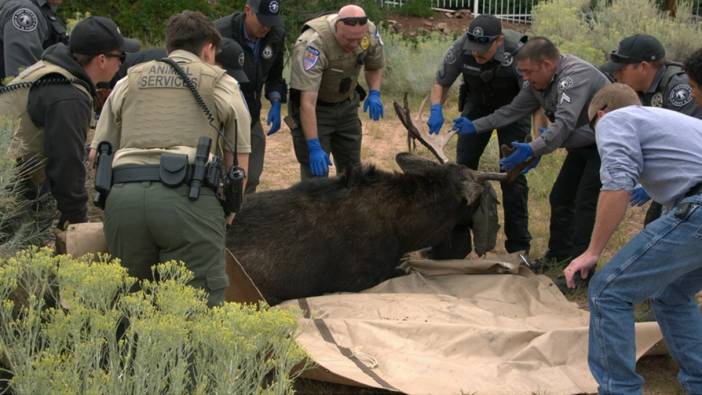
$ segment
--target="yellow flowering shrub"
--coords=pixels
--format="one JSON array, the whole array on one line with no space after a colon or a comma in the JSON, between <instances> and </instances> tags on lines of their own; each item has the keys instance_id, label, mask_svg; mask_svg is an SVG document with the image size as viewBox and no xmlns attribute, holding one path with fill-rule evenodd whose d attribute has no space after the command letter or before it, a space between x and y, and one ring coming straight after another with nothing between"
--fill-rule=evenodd
<instances>
[{"instance_id":1,"label":"yellow flowering shrub","mask_svg":"<svg viewBox=\"0 0 702 395\"><path fill-rule=\"evenodd\" d=\"M168 262L155 267L159 281L137 283L118 262L103 256L88 256L77 259L66 256L55 256L52 250L32 248L0 261L0 362L12 378L6 384L15 394L118 394L215 394L291 393L293 384L305 355L295 342L296 318L294 311L231 303L209 309L205 292L185 285L193 276L182 263Z\"/></svg>"}]
</instances>

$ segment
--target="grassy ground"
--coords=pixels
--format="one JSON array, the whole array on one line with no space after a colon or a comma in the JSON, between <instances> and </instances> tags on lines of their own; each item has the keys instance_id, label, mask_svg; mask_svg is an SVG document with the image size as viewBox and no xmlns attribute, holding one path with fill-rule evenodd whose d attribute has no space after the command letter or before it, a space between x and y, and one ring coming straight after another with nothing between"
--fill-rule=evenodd
<instances>
[{"instance_id":1,"label":"grassy ground","mask_svg":"<svg viewBox=\"0 0 702 395\"><path fill-rule=\"evenodd\" d=\"M393 159L396 154L407 150L406 143L406 132L392 110L392 97L384 97L385 117L381 122L370 122L366 114L360 114L363 125L363 139L362 158L365 163L371 163L383 169L399 170ZM538 168L528 174L530 190L529 204L530 214L530 230L533 236L531 257L540 257L547 250L548 234L548 224L550 212L548 195L565 155L564 151L560 150L543 158ZM259 190L268 190L288 187L299 180L299 166L295 160L289 131L284 125L279 132L268 138L265 167ZM668 356L646 358L639 362L638 369L646 379L645 394L668 394L683 393L675 378L677 368ZM600 264L606 262L608 258L632 236L640 230L646 207L629 209L624 221L610 243ZM300 380L297 385L298 392L305 394L377 394L386 392L372 389L362 389L318 382L311 380ZM498 170L497 139L493 139L484 154L481 167L487 170ZM457 114L454 104L449 103L445 108L446 126ZM568 297L585 308L585 292L580 292ZM455 158L455 138L447 147L446 152L450 157ZM504 234L500 233L498 243L498 250L502 250ZM413 99L411 108L415 113L418 106L419 100ZM420 153L429 157L428 152L420 148Z\"/></svg>"}]
</instances>

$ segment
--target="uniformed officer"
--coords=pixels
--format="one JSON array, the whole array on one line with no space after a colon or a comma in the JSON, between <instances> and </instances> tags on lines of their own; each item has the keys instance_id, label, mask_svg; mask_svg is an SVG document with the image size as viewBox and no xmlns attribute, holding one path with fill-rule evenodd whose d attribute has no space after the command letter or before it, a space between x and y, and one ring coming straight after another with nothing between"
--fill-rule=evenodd
<instances>
[{"instance_id":1,"label":"uniformed officer","mask_svg":"<svg viewBox=\"0 0 702 395\"><path fill-rule=\"evenodd\" d=\"M96 83L109 81L118 69L125 50L125 42L113 21L107 18L94 16L81 21L74 29L69 45L59 43L48 48L40 61L26 69L2 91L0 97L2 113L11 117L17 116L19 129L15 132L13 144L15 157L21 167L31 166L36 170L28 175L26 195L29 200L50 191L56 201L60 212L59 227L63 228L68 223L78 223L87 221L87 193L85 189L85 169L84 165L85 145L88 130L93 124L93 104Z\"/></svg>"},{"instance_id":2,"label":"uniformed officer","mask_svg":"<svg viewBox=\"0 0 702 395\"><path fill-rule=\"evenodd\" d=\"M522 88L512 102L489 115L473 121L464 116L454 121L454 127L460 134L472 134L486 132L508 125L532 113L542 107L551 123L538 138L529 143L515 141L511 143L514 151L509 157L499 160L503 169L509 171L518 164L535 157L550 153L559 148L566 148L567 154L549 197L551 207L549 248L541 262L545 264L564 261L569 257L577 256L587 247L593 226L598 193L600 188L599 169L600 159L597 152L594 133L588 122L587 109L591 98L601 87L609 83L607 77L594 66L572 55L561 55L556 46L545 37L530 38L516 55L517 66L525 82Z\"/></svg>"},{"instance_id":3,"label":"uniformed officer","mask_svg":"<svg viewBox=\"0 0 702 395\"><path fill-rule=\"evenodd\" d=\"M444 121L442 107L450 87L460 75L464 76L460 91L459 107L464 115L470 119L475 119L489 114L504 105L509 104L518 93L522 83L513 58L526 39L521 33L510 30L502 30L501 21L493 15L482 14L475 18L470 24L467 32L450 47L445 56L431 93L431 112L428 122L430 133L438 133ZM504 246L508 252L529 251L531 236L528 229L528 189L526 177L521 175L512 183L502 183L506 241ZM481 156L491 137L491 131L485 133L460 135L457 146L457 162L477 170ZM500 128L497 132L500 145L508 145L513 141L524 141L529 134L530 124L528 118L522 118L513 123Z\"/></svg>"},{"instance_id":4,"label":"uniformed officer","mask_svg":"<svg viewBox=\"0 0 702 395\"><path fill-rule=\"evenodd\" d=\"M283 77L285 33L280 15L280 4L278 0L247 0L242 13L236 13L217 20L215 24L223 37L234 39L244 50L244 70L249 82L239 82L251 114L252 121L251 130L251 151L246 193L252 193L256 191L263 170L266 138L263 132L260 118L262 91L265 83L265 96L270 102L271 106L266 119L270 128L266 134L271 135L279 130L281 123L281 103L286 102L287 84Z\"/></svg>"},{"instance_id":5,"label":"uniformed officer","mask_svg":"<svg viewBox=\"0 0 702 395\"><path fill-rule=\"evenodd\" d=\"M18 75L21 70L35 63L39 60L44 49L59 42L68 43L65 23L56 14L57 9L61 4L63 0L7 0L0 7L0 83L7 77Z\"/></svg>"},{"instance_id":6,"label":"uniformed officer","mask_svg":"<svg viewBox=\"0 0 702 395\"><path fill-rule=\"evenodd\" d=\"M250 148L250 117L236 81L222 69L214 65L216 53L221 37L212 22L199 12L185 11L169 19L166 32L166 44L170 59L178 63L194 84L209 113L196 101L195 96L171 65L161 61L151 61L132 67L127 76L118 83L106 103L98 123L92 149L98 148L100 142L109 142L114 152L112 180L113 184L106 201L104 230L109 252L120 260L136 278L152 278L151 265L173 259L183 261L195 276L190 285L208 290L210 306L223 302L223 292L228 283L224 265L225 214L215 192L216 186L202 183L197 196L191 196L193 172L186 170L195 164L196 149L200 136L212 139L210 154L223 152L227 170L233 166L236 152L236 164L246 170Z\"/></svg>"},{"instance_id":7,"label":"uniformed officer","mask_svg":"<svg viewBox=\"0 0 702 395\"><path fill-rule=\"evenodd\" d=\"M302 178L326 176L330 165L328 153L332 153L338 172L360 164L362 129L357 110L362 89L356 84L362 66L365 71L365 78L370 91L363 105L364 111L368 111L371 119L377 121L383 116L383 107L380 96L380 90L384 65L383 42L375 25L369 21L363 8L353 5L348 5L341 8L337 14L326 15L309 21L303 26L302 33L296 41L291 62L291 87L289 111L294 120L292 133L295 153L300 166Z\"/></svg>"},{"instance_id":8,"label":"uniformed officer","mask_svg":"<svg viewBox=\"0 0 702 395\"><path fill-rule=\"evenodd\" d=\"M702 120L702 109L694 103L688 78L683 68L682 64L665 60L665 48L656 37L644 34L637 34L625 38L619 42L618 48L609 55L610 61L602 67L614 76L616 81L628 85L638 93L643 105L665 108L698 118ZM648 194L643 187L639 186L631 193L631 204L637 206L645 204L650 198ZM645 224L649 223L661 215L662 206L656 202L652 202L646 214Z\"/></svg>"}]
</instances>

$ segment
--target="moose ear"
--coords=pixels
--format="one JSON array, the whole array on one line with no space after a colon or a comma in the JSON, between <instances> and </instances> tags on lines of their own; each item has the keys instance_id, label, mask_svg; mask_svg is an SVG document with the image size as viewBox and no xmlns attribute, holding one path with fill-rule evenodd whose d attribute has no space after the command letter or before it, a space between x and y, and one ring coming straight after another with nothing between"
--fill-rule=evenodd
<instances>
[{"instance_id":1,"label":"moose ear","mask_svg":"<svg viewBox=\"0 0 702 395\"><path fill-rule=\"evenodd\" d=\"M421 157L417 155L404 152L406 153L400 153L396 155L396 161L399 166L403 171L404 173L411 174L422 174L431 169L434 169L441 166L440 164L434 161Z\"/></svg>"}]
</instances>

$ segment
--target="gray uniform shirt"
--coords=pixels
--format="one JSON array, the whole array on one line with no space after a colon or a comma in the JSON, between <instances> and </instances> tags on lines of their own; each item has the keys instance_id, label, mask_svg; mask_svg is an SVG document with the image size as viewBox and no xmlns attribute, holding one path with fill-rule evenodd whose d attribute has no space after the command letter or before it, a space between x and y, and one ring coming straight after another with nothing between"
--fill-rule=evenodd
<instances>
[{"instance_id":1,"label":"gray uniform shirt","mask_svg":"<svg viewBox=\"0 0 702 395\"><path fill-rule=\"evenodd\" d=\"M602 190L632 190L638 181L656 202L660 202L668 210L681 199L689 189L702 181L702 121L674 111L655 107L629 106L606 114L596 124L596 139L601 161L600 177L602 182Z\"/></svg>"},{"instance_id":2,"label":"gray uniform shirt","mask_svg":"<svg viewBox=\"0 0 702 395\"><path fill-rule=\"evenodd\" d=\"M4 71L4 76L17 76L20 70L36 63L39 59L44 49L44 42L50 38L51 32L49 23L39 8L48 2L44 0L7 0L0 8L0 45L3 49Z\"/></svg>"},{"instance_id":3,"label":"gray uniform shirt","mask_svg":"<svg viewBox=\"0 0 702 395\"><path fill-rule=\"evenodd\" d=\"M688 76L681 67L674 64L664 65L657 72L651 85L647 91L640 94L643 104L673 110L702 120L702 107L697 106L692 96L692 90L689 84ZM667 73L668 69L673 68L680 71L671 76ZM670 79L665 81L666 76Z\"/></svg>"},{"instance_id":4,"label":"gray uniform shirt","mask_svg":"<svg viewBox=\"0 0 702 395\"><path fill-rule=\"evenodd\" d=\"M478 132L487 132L508 125L525 116L529 115L542 106L546 115L552 123L542 135L529 144L537 157L560 148L576 148L590 145L595 142L594 132L589 126L587 111L592 96L610 81L600 70L583 60L571 55L562 55L551 82L545 91L536 90L526 82L512 102L489 115L475 120L474 124Z\"/></svg>"}]
</instances>

